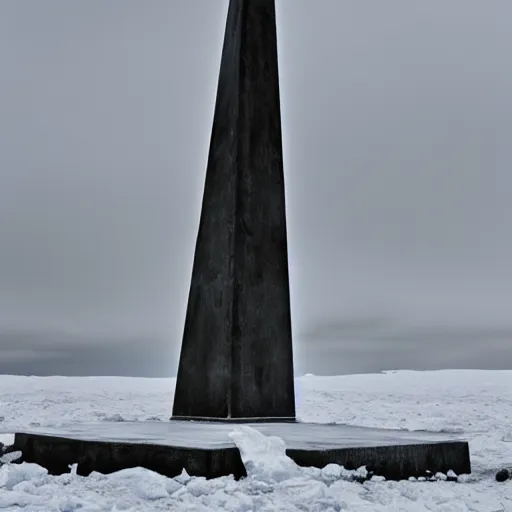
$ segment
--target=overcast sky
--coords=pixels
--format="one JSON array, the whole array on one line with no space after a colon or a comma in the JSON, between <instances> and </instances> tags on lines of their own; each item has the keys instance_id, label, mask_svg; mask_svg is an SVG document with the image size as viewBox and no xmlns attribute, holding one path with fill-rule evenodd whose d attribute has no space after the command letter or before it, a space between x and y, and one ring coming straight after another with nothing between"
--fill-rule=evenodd
<instances>
[{"instance_id":1,"label":"overcast sky","mask_svg":"<svg viewBox=\"0 0 512 512\"><path fill-rule=\"evenodd\" d=\"M297 371L335 373L403 367L512 367L512 200L512 67L511 1L505 0L360 1L356 0L277 0L293 322ZM0 17L0 372L161 375L174 375L180 345L200 208L227 5L227 0L1 0Z\"/></svg>"}]
</instances>

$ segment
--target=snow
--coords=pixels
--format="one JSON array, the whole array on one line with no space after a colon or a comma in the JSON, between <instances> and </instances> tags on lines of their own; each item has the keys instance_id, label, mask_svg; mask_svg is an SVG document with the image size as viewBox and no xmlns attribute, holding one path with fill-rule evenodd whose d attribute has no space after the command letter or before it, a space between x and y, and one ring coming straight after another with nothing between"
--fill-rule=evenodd
<instances>
[{"instance_id":1,"label":"snow","mask_svg":"<svg viewBox=\"0 0 512 512\"><path fill-rule=\"evenodd\" d=\"M240 426L230 434L230 437L238 448L248 476L256 480L280 482L292 477L298 477L300 473L298 466L286 454L286 446L284 442L281 438L274 436L265 436L254 428L246 426Z\"/></svg>"},{"instance_id":2,"label":"snow","mask_svg":"<svg viewBox=\"0 0 512 512\"><path fill-rule=\"evenodd\" d=\"M390 482L374 477L365 481L365 468L352 472L332 464L322 469L297 467L285 454L285 446L279 438L262 435L257 429L234 425L231 438L239 448L249 476L238 482L229 476L209 481L184 474L170 479L141 468L126 469L111 475L92 474L85 479L75 473L52 477L41 467L31 464L4 464L0 466L0 510L17 511L173 511L369 511L512 512L512 481L497 483L494 477L499 468L512 466L512 371L449 370L434 372L397 371L379 374L332 377L304 376L296 380L297 414L301 421L328 423L335 422L357 426L454 433L469 439L473 470L471 475L459 475L458 482L448 481L448 475L437 474L432 481L415 480ZM55 428L72 422L167 421L172 407L174 379L30 377L0 376L0 443L12 444L12 432L39 427Z\"/></svg>"},{"instance_id":3,"label":"snow","mask_svg":"<svg viewBox=\"0 0 512 512\"><path fill-rule=\"evenodd\" d=\"M14 441L14 435L12 434L0 434L0 443L6 446L7 446L13 443ZM1 422L0 425L2 424Z\"/></svg>"}]
</instances>

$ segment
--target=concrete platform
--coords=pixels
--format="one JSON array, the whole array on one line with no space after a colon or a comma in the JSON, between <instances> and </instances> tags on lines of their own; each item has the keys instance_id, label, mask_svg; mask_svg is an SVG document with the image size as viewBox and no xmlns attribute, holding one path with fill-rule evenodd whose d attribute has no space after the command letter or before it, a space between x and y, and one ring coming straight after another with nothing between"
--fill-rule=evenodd
<instances>
[{"instance_id":1,"label":"concrete platform","mask_svg":"<svg viewBox=\"0 0 512 512\"><path fill-rule=\"evenodd\" d=\"M211 478L232 474L239 478L246 475L238 450L228 436L238 425L216 423L171 421L167 422L134 422L79 424L56 428L39 428L15 434L14 448L23 451L23 461L37 463L55 474L67 473L71 464L78 463L78 474L87 475L93 471L108 473L126 468L140 466L170 477L177 476L184 468L191 475ZM266 435L273 435L283 438L287 447L287 454L301 466L323 467L330 463L337 463L348 469L356 469L364 464L370 470L389 479L399 479L452 470L457 474L469 474L471 469L468 443L453 436L422 432L413 432L377 429L328 424L284 423L254 423L249 425Z\"/></svg>"}]
</instances>

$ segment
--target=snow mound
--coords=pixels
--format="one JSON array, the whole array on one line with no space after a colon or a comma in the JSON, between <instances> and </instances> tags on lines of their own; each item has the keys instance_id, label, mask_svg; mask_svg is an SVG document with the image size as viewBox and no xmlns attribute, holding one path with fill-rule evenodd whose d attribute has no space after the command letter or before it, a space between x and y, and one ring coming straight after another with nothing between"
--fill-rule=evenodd
<instances>
[{"instance_id":1,"label":"snow mound","mask_svg":"<svg viewBox=\"0 0 512 512\"><path fill-rule=\"evenodd\" d=\"M177 482L155 472L142 468L128 468L111 474L107 477L110 483L118 487L124 487L138 498L144 501L152 501L166 498L181 488Z\"/></svg>"},{"instance_id":2,"label":"snow mound","mask_svg":"<svg viewBox=\"0 0 512 512\"><path fill-rule=\"evenodd\" d=\"M37 481L42 479L48 474L47 470L35 464L27 463L22 464L5 464L0 467L0 489L12 490L16 486L22 482L33 481Z\"/></svg>"},{"instance_id":3,"label":"snow mound","mask_svg":"<svg viewBox=\"0 0 512 512\"><path fill-rule=\"evenodd\" d=\"M273 436L265 436L254 428L246 426L241 426L228 435L238 448L248 476L266 482L280 482L300 475L300 468L293 460L286 455L286 446L284 442L281 438Z\"/></svg>"}]
</instances>

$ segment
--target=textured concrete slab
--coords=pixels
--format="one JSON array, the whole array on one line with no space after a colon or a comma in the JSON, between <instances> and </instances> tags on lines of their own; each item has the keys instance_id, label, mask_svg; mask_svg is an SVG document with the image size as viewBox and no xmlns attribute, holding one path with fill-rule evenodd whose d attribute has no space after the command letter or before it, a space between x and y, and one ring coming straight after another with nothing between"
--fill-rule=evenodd
<instances>
[{"instance_id":1,"label":"textured concrete slab","mask_svg":"<svg viewBox=\"0 0 512 512\"><path fill-rule=\"evenodd\" d=\"M209 478L232 474L238 478L246 475L238 450L227 435L237 426L229 424L173 421L168 422L101 423L77 425L55 428L39 428L15 435L15 448L22 451L24 460L38 464L57 474L69 471L69 465L78 463L78 474L86 475L93 471L107 473L130 467L141 466L171 477L180 474L183 468L190 474ZM353 470L364 465L376 473L390 479L398 479L426 475L428 471L447 473L451 468L456 474L471 473L468 443L451 436L422 432L410 432L335 425L295 423L255 423L250 425L266 435L280 436L286 443L287 454L301 466L323 467L332 462Z\"/></svg>"}]
</instances>

